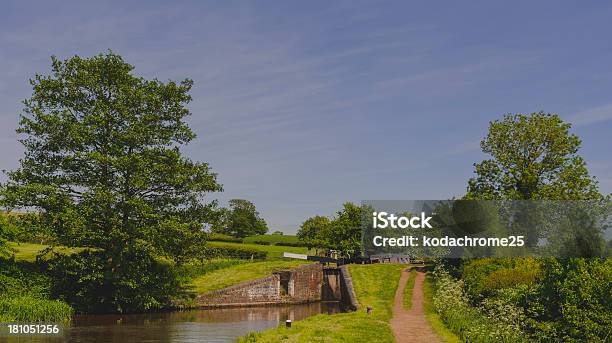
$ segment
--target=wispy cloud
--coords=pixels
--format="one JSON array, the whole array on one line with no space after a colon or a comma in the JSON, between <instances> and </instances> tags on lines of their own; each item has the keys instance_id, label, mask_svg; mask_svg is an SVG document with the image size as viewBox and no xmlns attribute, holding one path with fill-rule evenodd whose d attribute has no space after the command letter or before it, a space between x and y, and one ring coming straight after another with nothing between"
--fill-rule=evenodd
<instances>
[{"instance_id":1,"label":"wispy cloud","mask_svg":"<svg viewBox=\"0 0 612 343\"><path fill-rule=\"evenodd\" d=\"M584 110L570 117L570 121L577 127L586 126L594 124L608 121L612 120L612 103L601 106L599 106Z\"/></svg>"}]
</instances>

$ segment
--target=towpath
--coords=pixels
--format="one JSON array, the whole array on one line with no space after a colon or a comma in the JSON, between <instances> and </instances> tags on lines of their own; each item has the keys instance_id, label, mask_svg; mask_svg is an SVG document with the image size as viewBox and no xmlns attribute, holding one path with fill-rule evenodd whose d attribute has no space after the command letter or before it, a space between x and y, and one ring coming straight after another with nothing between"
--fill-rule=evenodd
<instances>
[{"instance_id":1,"label":"towpath","mask_svg":"<svg viewBox=\"0 0 612 343\"><path fill-rule=\"evenodd\" d=\"M409 270L403 270L401 276L394 300L393 317L390 323L397 343L410 343L423 342L432 343L441 342L426 319L424 309L424 303L423 285L425 278L425 273L417 271L412 296L412 308L409 310L404 309L403 302L404 291L409 275Z\"/></svg>"}]
</instances>

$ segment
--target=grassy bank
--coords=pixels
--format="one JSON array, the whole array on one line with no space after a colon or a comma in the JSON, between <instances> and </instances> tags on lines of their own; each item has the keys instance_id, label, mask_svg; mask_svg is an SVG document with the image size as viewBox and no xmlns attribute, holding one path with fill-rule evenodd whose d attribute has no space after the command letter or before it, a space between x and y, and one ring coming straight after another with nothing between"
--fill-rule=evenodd
<instances>
[{"instance_id":1,"label":"grassy bank","mask_svg":"<svg viewBox=\"0 0 612 343\"><path fill-rule=\"evenodd\" d=\"M11 259L0 259L0 322L65 322L70 320L73 311L70 305L64 302L50 299L50 295L49 288L51 283L48 277L42 272L36 263L25 261L15 261Z\"/></svg>"},{"instance_id":2,"label":"grassy bank","mask_svg":"<svg viewBox=\"0 0 612 343\"><path fill-rule=\"evenodd\" d=\"M416 277L416 271L415 269L411 269L409 275L404 291L403 298L403 305L405 309L410 310L412 307L412 295Z\"/></svg>"},{"instance_id":3,"label":"grassy bank","mask_svg":"<svg viewBox=\"0 0 612 343\"><path fill-rule=\"evenodd\" d=\"M230 264L229 261L227 266L222 268L217 268L194 278L187 284L187 288L194 293L200 294L230 286L238 283L263 277L269 275L275 270L291 268L304 264L307 261L299 260L275 260L271 261L251 262L236 263Z\"/></svg>"},{"instance_id":4,"label":"grassy bank","mask_svg":"<svg viewBox=\"0 0 612 343\"><path fill-rule=\"evenodd\" d=\"M424 308L427 319L434 331L443 342L448 343L460 343L461 341L458 336L451 332L444 324L442 320L439 315L435 311L433 304L433 293L434 293L431 276L428 272L425 281L423 285L424 301Z\"/></svg>"},{"instance_id":5,"label":"grassy bank","mask_svg":"<svg viewBox=\"0 0 612 343\"><path fill-rule=\"evenodd\" d=\"M393 299L403 265L391 264L377 264L375 265L353 265L349 266L358 300L362 308L355 312L351 312L331 315L322 314L295 322L291 328L282 327L260 333L253 333L241 339L240 342L388 342L395 342L389 323L392 313ZM366 314L365 309L368 305L374 309L371 315Z\"/></svg>"},{"instance_id":6,"label":"grassy bank","mask_svg":"<svg viewBox=\"0 0 612 343\"><path fill-rule=\"evenodd\" d=\"M211 247L228 247L252 249L258 251L266 252L269 259L278 259L282 258L283 252L287 252L303 254L307 254L309 250L305 247L280 246L270 245L265 245L242 243L222 242L214 241L210 241L206 244ZM36 257L40 252L49 247L49 245L28 243L8 242L8 246L13 250L16 260L29 261L35 261ZM84 248L77 248L55 247L55 251L62 253L69 254L81 251Z\"/></svg>"},{"instance_id":7,"label":"grassy bank","mask_svg":"<svg viewBox=\"0 0 612 343\"><path fill-rule=\"evenodd\" d=\"M294 235L281 235L267 234L265 235L260 235L245 237L243 240L244 243L248 243L255 244L255 242L267 242L271 244L295 244L299 243L299 239Z\"/></svg>"},{"instance_id":8,"label":"grassy bank","mask_svg":"<svg viewBox=\"0 0 612 343\"><path fill-rule=\"evenodd\" d=\"M22 296L20 297L0 297L0 322L66 322L70 321L73 312L71 306L64 302L56 300L40 299L29 296Z\"/></svg>"},{"instance_id":9,"label":"grassy bank","mask_svg":"<svg viewBox=\"0 0 612 343\"><path fill-rule=\"evenodd\" d=\"M247 248L259 251L267 252L268 259L278 259L282 258L283 252L287 252L303 254L307 254L309 250L305 247L277 246L273 245L265 245L251 244L241 243L223 242L211 241L206 244L211 247L230 247Z\"/></svg>"}]
</instances>

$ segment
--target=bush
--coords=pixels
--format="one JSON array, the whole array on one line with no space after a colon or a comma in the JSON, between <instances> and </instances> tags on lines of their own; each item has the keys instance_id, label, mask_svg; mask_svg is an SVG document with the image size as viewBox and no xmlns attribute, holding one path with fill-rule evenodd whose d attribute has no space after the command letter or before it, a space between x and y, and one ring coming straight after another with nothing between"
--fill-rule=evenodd
<instances>
[{"instance_id":1,"label":"bush","mask_svg":"<svg viewBox=\"0 0 612 343\"><path fill-rule=\"evenodd\" d=\"M541 306L541 311L538 319L554 323L553 324L561 341L604 341L609 334L612 323L612 272L612 259L583 259L576 258L567 260L550 259L545 262L545 273L538 301Z\"/></svg>"},{"instance_id":2,"label":"bush","mask_svg":"<svg viewBox=\"0 0 612 343\"><path fill-rule=\"evenodd\" d=\"M0 322L12 322L19 321L23 322L46 321L51 321L62 322L70 320L72 313L72 308L64 302L48 299L50 279L40 272L39 267L33 263L25 262L18 262L11 260L0 259Z\"/></svg>"},{"instance_id":3,"label":"bush","mask_svg":"<svg viewBox=\"0 0 612 343\"><path fill-rule=\"evenodd\" d=\"M272 245L272 243L268 241L254 241L253 244L262 245L268 245L266 246Z\"/></svg>"},{"instance_id":4,"label":"bush","mask_svg":"<svg viewBox=\"0 0 612 343\"><path fill-rule=\"evenodd\" d=\"M228 242L237 243L243 243L243 239L235 237L228 235L216 233L212 233L210 234L209 234L207 239L210 241Z\"/></svg>"},{"instance_id":5,"label":"bush","mask_svg":"<svg viewBox=\"0 0 612 343\"><path fill-rule=\"evenodd\" d=\"M498 290L517 287L517 286L534 284L541 278L542 270L541 262L532 258L483 258L470 260L462 265L461 270L461 278L465 283L467 294L473 299L478 300L495 295Z\"/></svg>"},{"instance_id":6,"label":"bush","mask_svg":"<svg viewBox=\"0 0 612 343\"><path fill-rule=\"evenodd\" d=\"M117 256L110 256L104 252L87 250L80 253L67 256L58 254L48 262L48 270L53 280L52 295L64 300L73 305L78 312L139 312L164 308L169 306L171 299L180 290L176 274L170 265L157 261L149 250L136 244L131 244Z\"/></svg>"},{"instance_id":7,"label":"bush","mask_svg":"<svg viewBox=\"0 0 612 343\"><path fill-rule=\"evenodd\" d=\"M223 246L216 246L214 247L207 247L207 257L212 259L213 258L224 258L251 259L255 259L259 260L267 258L267 252L245 247Z\"/></svg>"},{"instance_id":8,"label":"bush","mask_svg":"<svg viewBox=\"0 0 612 343\"><path fill-rule=\"evenodd\" d=\"M0 213L0 239L3 238L13 241L42 244L54 241L48 225L41 222L41 216L37 213Z\"/></svg>"},{"instance_id":9,"label":"bush","mask_svg":"<svg viewBox=\"0 0 612 343\"><path fill-rule=\"evenodd\" d=\"M481 307L473 307L469 305L468 298L465 293L463 282L455 280L442 268L438 267L434 273L434 294L433 301L434 309L438 313L449 329L459 336L463 341L472 342L526 342L527 338L519 328L524 319L524 315L521 309L508 302L498 299L485 301Z\"/></svg>"},{"instance_id":10,"label":"bush","mask_svg":"<svg viewBox=\"0 0 612 343\"><path fill-rule=\"evenodd\" d=\"M37 298L47 298L50 294L49 289L50 281L48 277L41 273L39 269L35 264L27 262L18 262L11 260L0 259L0 295L7 297L15 297L27 295Z\"/></svg>"}]
</instances>

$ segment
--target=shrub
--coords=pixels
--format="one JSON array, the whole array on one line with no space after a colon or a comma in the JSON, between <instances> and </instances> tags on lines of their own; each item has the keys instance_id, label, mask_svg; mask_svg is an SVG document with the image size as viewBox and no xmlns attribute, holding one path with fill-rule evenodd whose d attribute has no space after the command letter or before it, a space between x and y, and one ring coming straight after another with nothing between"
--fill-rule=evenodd
<instances>
[{"instance_id":1,"label":"shrub","mask_svg":"<svg viewBox=\"0 0 612 343\"><path fill-rule=\"evenodd\" d=\"M49 297L49 287L50 281L48 277L41 273L37 265L27 262L17 262L13 260L8 260L0 259L0 322L17 322L52 321L61 322L70 320L72 313L72 308L64 302L46 299Z\"/></svg>"},{"instance_id":2,"label":"shrub","mask_svg":"<svg viewBox=\"0 0 612 343\"><path fill-rule=\"evenodd\" d=\"M268 241L255 241L252 243L259 245L272 245L272 243Z\"/></svg>"},{"instance_id":3,"label":"shrub","mask_svg":"<svg viewBox=\"0 0 612 343\"><path fill-rule=\"evenodd\" d=\"M576 258L566 260L548 259L545 265L545 273L538 301L542 308L538 319L554 323L553 324L561 341L604 341L606 336L610 335L610 327L612 327L612 277L612 259L583 259Z\"/></svg>"},{"instance_id":4,"label":"shrub","mask_svg":"<svg viewBox=\"0 0 612 343\"><path fill-rule=\"evenodd\" d=\"M41 244L53 241L52 235L50 231L49 226L42 223L39 214L35 213L0 213L0 238L4 237L4 239L21 242L27 242Z\"/></svg>"},{"instance_id":5,"label":"shrub","mask_svg":"<svg viewBox=\"0 0 612 343\"><path fill-rule=\"evenodd\" d=\"M148 250L136 244L130 244L127 249L118 256L110 256L101 251L86 250L80 253L67 256L58 254L48 262L48 271L53 280L52 291L53 295L70 303L80 312L137 312L165 308L170 304L171 298L179 291L179 286L175 272L170 265L157 261ZM111 266L110 259L115 259Z\"/></svg>"},{"instance_id":6,"label":"shrub","mask_svg":"<svg viewBox=\"0 0 612 343\"><path fill-rule=\"evenodd\" d=\"M39 269L35 264L27 262L18 262L11 260L0 259L0 295L10 297L15 297L27 295L37 298L45 298L49 297L49 287L50 281L48 277L41 273Z\"/></svg>"},{"instance_id":7,"label":"shrub","mask_svg":"<svg viewBox=\"0 0 612 343\"><path fill-rule=\"evenodd\" d=\"M498 290L536 283L541 278L542 272L541 262L532 258L484 258L470 260L462 265L461 270L461 278L465 283L467 294L472 298L476 300L495 295Z\"/></svg>"},{"instance_id":8,"label":"shrub","mask_svg":"<svg viewBox=\"0 0 612 343\"><path fill-rule=\"evenodd\" d=\"M433 272L435 281L433 303L435 309L449 329L459 336L463 341L472 342L524 342L528 340L519 328L524 316L521 309L501 300L485 301L481 307L473 307L469 305L468 298L465 293L463 281L454 280L447 271L439 267Z\"/></svg>"}]
</instances>

